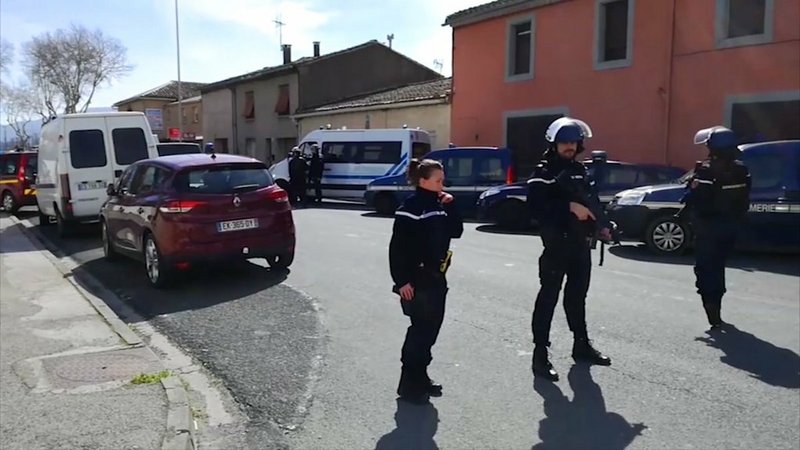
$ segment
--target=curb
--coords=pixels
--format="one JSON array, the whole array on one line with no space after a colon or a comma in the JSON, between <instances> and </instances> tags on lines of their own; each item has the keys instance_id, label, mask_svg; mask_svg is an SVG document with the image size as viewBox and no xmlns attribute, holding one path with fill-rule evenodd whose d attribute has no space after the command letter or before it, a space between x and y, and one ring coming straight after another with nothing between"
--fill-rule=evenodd
<instances>
[{"instance_id":1,"label":"curb","mask_svg":"<svg viewBox=\"0 0 800 450\"><path fill-rule=\"evenodd\" d=\"M82 286L77 280L77 276L95 292L113 303L127 307L124 302L87 271L78 267L77 263L68 256L58 257L49 251L48 247L59 248L46 237L33 231L33 225L20 220L15 215L9 215L11 222L20 226L23 233L31 243L93 307L129 347L145 347L159 360L157 356L128 325L124 323L111 307L99 297ZM162 445L162 450L192 450L196 448L191 427L192 417L188 401L188 395L184 386L176 376L172 375L160 381L167 398L167 411L166 430Z\"/></svg>"}]
</instances>

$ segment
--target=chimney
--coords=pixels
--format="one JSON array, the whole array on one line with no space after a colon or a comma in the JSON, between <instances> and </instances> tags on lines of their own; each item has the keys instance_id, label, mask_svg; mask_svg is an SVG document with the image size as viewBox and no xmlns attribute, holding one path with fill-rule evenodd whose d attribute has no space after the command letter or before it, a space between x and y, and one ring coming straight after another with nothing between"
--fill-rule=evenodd
<instances>
[{"instance_id":1,"label":"chimney","mask_svg":"<svg viewBox=\"0 0 800 450\"><path fill-rule=\"evenodd\" d=\"M283 44L282 46L283 58L283 64L287 64L291 63L292 59L291 58L291 45L289 44Z\"/></svg>"},{"instance_id":2,"label":"chimney","mask_svg":"<svg viewBox=\"0 0 800 450\"><path fill-rule=\"evenodd\" d=\"M315 58L320 56L320 42L318 41L314 41L313 44L313 55Z\"/></svg>"}]
</instances>

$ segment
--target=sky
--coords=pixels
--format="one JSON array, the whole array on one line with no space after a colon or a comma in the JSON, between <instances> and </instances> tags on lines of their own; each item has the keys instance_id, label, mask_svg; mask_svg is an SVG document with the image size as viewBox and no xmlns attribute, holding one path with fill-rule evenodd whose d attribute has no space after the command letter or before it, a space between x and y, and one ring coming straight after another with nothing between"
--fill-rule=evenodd
<instances>
[{"instance_id":1,"label":"sky","mask_svg":"<svg viewBox=\"0 0 800 450\"><path fill-rule=\"evenodd\" d=\"M292 59L312 55L314 41L320 41L323 54L354 46L373 39L386 43L388 34L394 34L393 48L435 70L434 59L443 62L441 73L446 76L451 75L451 28L441 26L449 14L490 1L485 0L272 0L178 0L182 81L212 82L282 63L278 30L273 21L278 17L286 24L282 28L283 43L292 45ZM36 35L66 27L71 23L102 30L104 34L118 39L128 50L128 60L135 67L128 75L110 85L102 85L91 103L91 107L106 107L177 78L175 0L0 0L0 36L15 46L15 59L9 74L2 75L4 82L17 83L24 79L19 62L22 45Z\"/></svg>"}]
</instances>

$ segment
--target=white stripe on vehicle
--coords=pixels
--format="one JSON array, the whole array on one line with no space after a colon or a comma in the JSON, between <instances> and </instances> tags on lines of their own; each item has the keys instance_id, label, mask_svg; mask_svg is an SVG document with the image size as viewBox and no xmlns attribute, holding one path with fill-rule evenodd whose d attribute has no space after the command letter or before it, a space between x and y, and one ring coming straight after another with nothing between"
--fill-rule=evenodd
<instances>
[{"instance_id":1,"label":"white stripe on vehicle","mask_svg":"<svg viewBox=\"0 0 800 450\"><path fill-rule=\"evenodd\" d=\"M528 179L528 183L537 183L552 184L556 182L556 180L554 179L546 180L548 179L538 178L533 178L529 180Z\"/></svg>"}]
</instances>

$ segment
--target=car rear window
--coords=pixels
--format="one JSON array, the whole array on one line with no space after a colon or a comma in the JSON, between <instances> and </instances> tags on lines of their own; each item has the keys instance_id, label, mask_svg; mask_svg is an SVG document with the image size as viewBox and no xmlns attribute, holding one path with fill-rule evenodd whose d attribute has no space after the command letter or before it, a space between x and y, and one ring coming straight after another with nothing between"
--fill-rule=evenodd
<instances>
[{"instance_id":1,"label":"car rear window","mask_svg":"<svg viewBox=\"0 0 800 450\"><path fill-rule=\"evenodd\" d=\"M106 150L102 130L75 130L70 132L69 139L71 164L75 169L86 168L105 167L107 164Z\"/></svg>"},{"instance_id":2,"label":"car rear window","mask_svg":"<svg viewBox=\"0 0 800 450\"><path fill-rule=\"evenodd\" d=\"M252 164L237 164L233 165L224 165L209 167L196 168L180 172L175 178L174 185L176 191L183 193L210 194L230 194L235 192L253 190L263 188L273 184L273 179L265 166Z\"/></svg>"},{"instance_id":3,"label":"car rear window","mask_svg":"<svg viewBox=\"0 0 800 450\"><path fill-rule=\"evenodd\" d=\"M142 128L117 128L112 131L112 137L115 153L115 158L118 165L128 165L140 160L147 159L148 155L147 143Z\"/></svg>"},{"instance_id":4,"label":"car rear window","mask_svg":"<svg viewBox=\"0 0 800 450\"><path fill-rule=\"evenodd\" d=\"M202 153L199 145L195 144L190 144L172 144L158 145L157 148L159 156L166 156L186 154L191 154Z\"/></svg>"}]
</instances>

